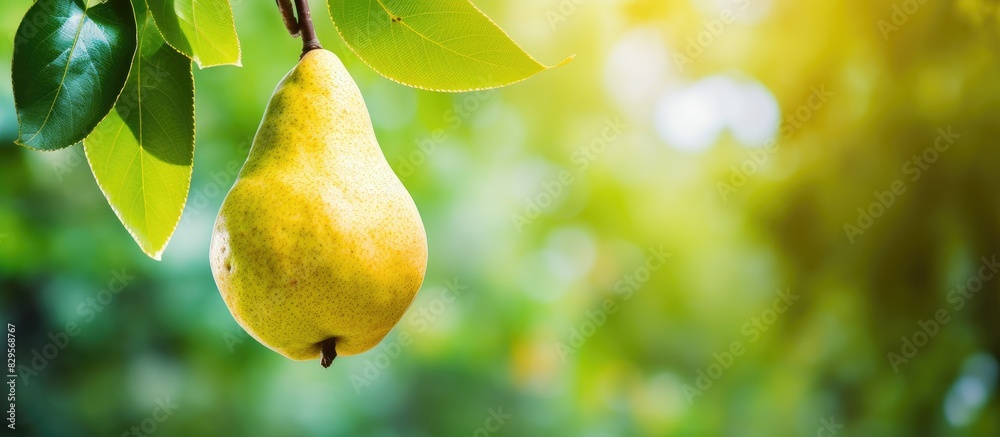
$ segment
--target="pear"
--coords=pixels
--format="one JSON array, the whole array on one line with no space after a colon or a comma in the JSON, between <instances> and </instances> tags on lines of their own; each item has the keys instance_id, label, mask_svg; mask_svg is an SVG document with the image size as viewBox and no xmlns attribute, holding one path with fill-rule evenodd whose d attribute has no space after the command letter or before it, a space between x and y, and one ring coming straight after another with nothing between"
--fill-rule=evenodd
<instances>
[{"instance_id":1,"label":"pear","mask_svg":"<svg viewBox=\"0 0 1000 437\"><path fill-rule=\"evenodd\" d=\"M362 94L338 57L325 49L309 50L277 86L269 102L246 161L222 206L216 221L210 247L211 266L217 286L234 319L260 343L293 360L321 359L324 368L337 356L359 354L376 346L399 320L410 305L423 281L427 258L426 235L415 203L381 154Z\"/></svg>"}]
</instances>

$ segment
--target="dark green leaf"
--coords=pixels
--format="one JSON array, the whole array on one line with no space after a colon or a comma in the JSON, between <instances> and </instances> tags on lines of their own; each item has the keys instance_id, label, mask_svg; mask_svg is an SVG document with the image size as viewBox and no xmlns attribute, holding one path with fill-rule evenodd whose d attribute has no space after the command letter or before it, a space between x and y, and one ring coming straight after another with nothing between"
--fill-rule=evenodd
<instances>
[{"instance_id":1,"label":"dark green leaf","mask_svg":"<svg viewBox=\"0 0 1000 437\"><path fill-rule=\"evenodd\" d=\"M18 143L38 150L53 150L67 147L83 139L110 111L125 83L136 47L136 23L129 0L113 0L88 8L86 0L38 0L27 12L16 32L12 65L12 78L15 104L20 125Z\"/></svg>"}]
</instances>

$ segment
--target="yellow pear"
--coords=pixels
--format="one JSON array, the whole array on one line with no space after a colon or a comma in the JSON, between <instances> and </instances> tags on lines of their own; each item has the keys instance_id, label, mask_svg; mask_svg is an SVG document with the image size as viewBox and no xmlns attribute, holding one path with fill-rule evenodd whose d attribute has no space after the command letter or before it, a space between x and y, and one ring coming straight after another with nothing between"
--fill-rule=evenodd
<instances>
[{"instance_id":1,"label":"yellow pear","mask_svg":"<svg viewBox=\"0 0 1000 437\"><path fill-rule=\"evenodd\" d=\"M260 343L293 360L321 359L325 368L335 356L359 354L376 346L402 317L423 282L427 257L426 233L413 200L389 166L377 142L367 109L357 86L337 56L324 49L309 50L278 85L267 106L247 160L219 212L210 247L211 266L217 286L235 320Z\"/></svg>"}]
</instances>

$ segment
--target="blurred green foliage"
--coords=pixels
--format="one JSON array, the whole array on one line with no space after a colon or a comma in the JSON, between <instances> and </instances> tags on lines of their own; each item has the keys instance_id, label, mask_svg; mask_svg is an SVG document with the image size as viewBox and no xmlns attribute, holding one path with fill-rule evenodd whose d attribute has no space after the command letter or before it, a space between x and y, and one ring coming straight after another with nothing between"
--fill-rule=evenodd
<instances>
[{"instance_id":1,"label":"blurred green foliage","mask_svg":"<svg viewBox=\"0 0 1000 437\"><path fill-rule=\"evenodd\" d=\"M1000 345L998 280L988 280L958 306L960 290L1000 248L999 64L1000 16L996 2L987 0L798 2L789 0L661 1L478 0L474 2L545 64L576 52L576 61L505 89L477 93L443 94L410 89L376 75L344 47L319 3L313 4L320 40L344 60L367 100L381 146L421 210L431 246L427 280L408 315L376 351L340 359L327 371L314 362L290 362L247 337L231 318L214 285L206 257L212 221L241 163L273 87L296 61L301 43L287 36L273 2L235 0L233 7L243 50L243 66L195 70L197 134L192 191L182 220L160 263L146 258L121 226L94 183L80 146L45 154L18 147L8 71L14 32L28 0L0 3L0 227L0 316L17 327L17 362L30 368L35 354L66 344L32 376L18 379L18 428L39 435L120 435L145 422L162 435L814 435L835 421L839 435L1000 435L996 369ZM705 105L708 93L670 110L678 91L712 77L763 85L787 124L770 118L766 97L749 105ZM707 132L720 113L781 139L771 148L747 148L734 128L698 147L684 148L671 135ZM916 163L948 127L961 136L945 151ZM833 95L803 120L794 115L822 85ZM178 407L160 423L149 419L166 400ZM776 302L776 289L798 296L784 312ZM660 248L671 255L643 272L649 257ZM935 330L922 328L942 310L950 317ZM882 201L898 179L906 192ZM678 69L675 55L688 55L691 62ZM694 117L679 125L663 114ZM719 182L731 184L734 191L720 195ZM743 353L729 358L734 341ZM848 223L864 232L849 236Z\"/></svg>"}]
</instances>

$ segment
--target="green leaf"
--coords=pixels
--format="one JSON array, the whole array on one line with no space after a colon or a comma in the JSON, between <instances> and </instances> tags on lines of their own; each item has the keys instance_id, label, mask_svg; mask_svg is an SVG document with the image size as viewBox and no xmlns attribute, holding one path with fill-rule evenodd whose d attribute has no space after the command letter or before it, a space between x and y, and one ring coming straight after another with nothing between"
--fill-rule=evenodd
<instances>
[{"instance_id":1,"label":"green leaf","mask_svg":"<svg viewBox=\"0 0 1000 437\"><path fill-rule=\"evenodd\" d=\"M84 141L86 155L98 183L116 214L145 253L155 259L159 259L177 224L186 201L191 179L194 147L194 93L191 61L165 43L147 14L139 13L140 40L131 74L114 109Z\"/></svg>"},{"instance_id":2,"label":"green leaf","mask_svg":"<svg viewBox=\"0 0 1000 437\"><path fill-rule=\"evenodd\" d=\"M129 0L113 0L88 8L86 0L39 0L31 6L21 22L15 35L12 65L12 82L19 129L17 143L38 150L55 150L73 145L85 137L110 111L125 83L136 47L135 19Z\"/></svg>"},{"instance_id":3,"label":"green leaf","mask_svg":"<svg viewBox=\"0 0 1000 437\"><path fill-rule=\"evenodd\" d=\"M228 0L145 0L157 26L169 45L191 58L202 68L220 65L241 65L241 51L234 23L233 14Z\"/></svg>"},{"instance_id":4,"label":"green leaf","mask_svg":"<svg viewBox=\"0 0 1000 437\"><path fill-rule=\"evenodd\" d=\"M440 91L465 91L498 87L520 81L549 68L535 60L508 37L499 27L467 0L328 0L329 12L344 41L365 62L383 76L412 87Z\"/></svg>"}]
</instances>

